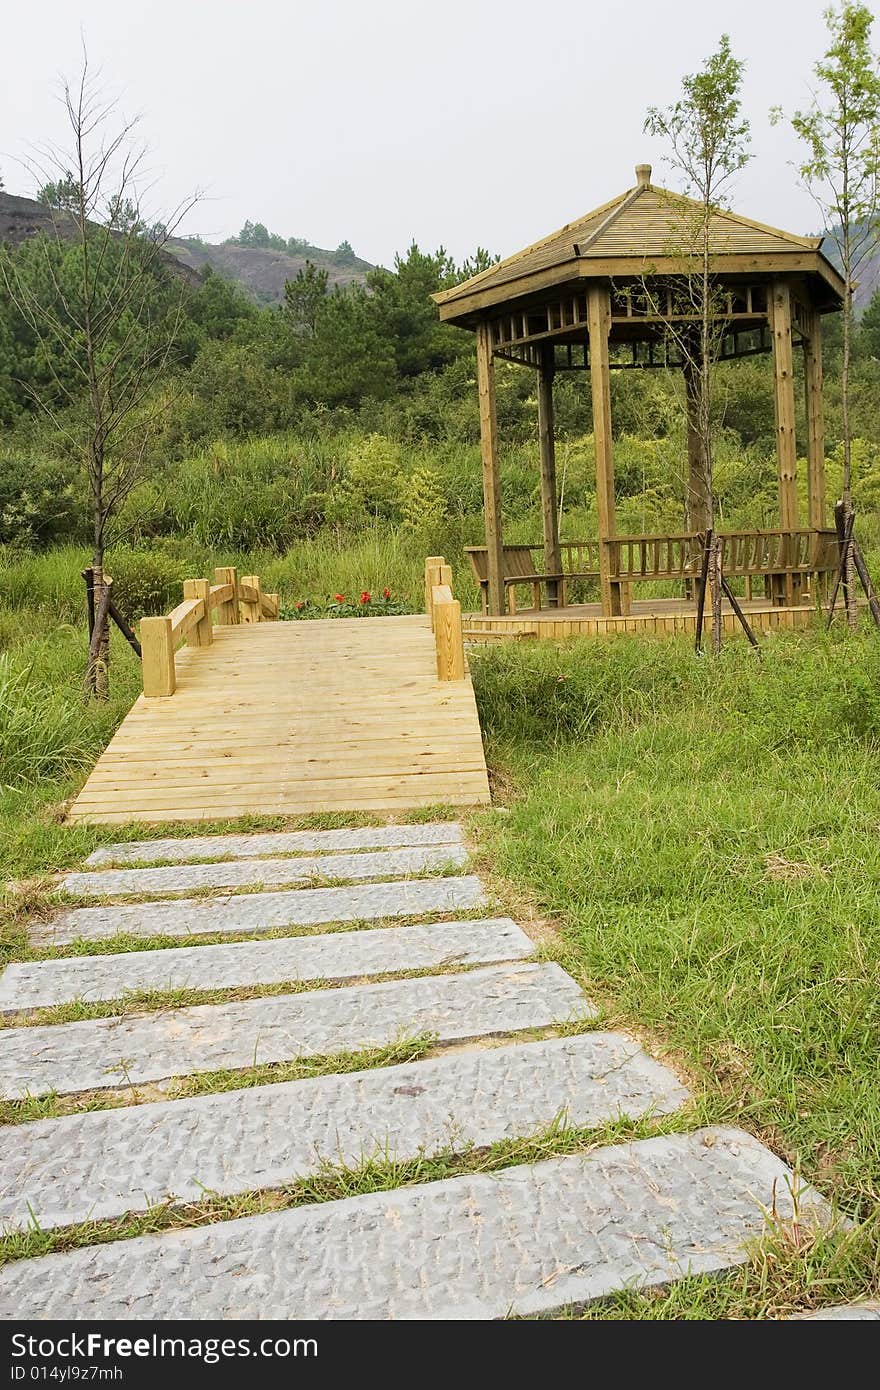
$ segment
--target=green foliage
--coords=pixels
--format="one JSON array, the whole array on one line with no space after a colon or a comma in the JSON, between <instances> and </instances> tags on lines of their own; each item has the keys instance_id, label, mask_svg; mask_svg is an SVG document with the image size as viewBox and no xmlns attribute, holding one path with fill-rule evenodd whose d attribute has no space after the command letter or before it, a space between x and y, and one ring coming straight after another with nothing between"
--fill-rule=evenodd
<instances>
[{"instance_id":1,"label":"green foliage","mask_svg":"<svg viewBox=\"0 0 880 1390\"><path fill-rule=\"evenodd\" d=\"M334 595L332 601L325 602L309 599L303 599L282 605L280 615L283 620L303 620L329 618L400 616L416 611L405 601L395 597L387 586L382 591L375 594L370 590L361 590L357 598L347 598L345 594L340 592Z\"/></svg>"},{"instance_id":2,"label":"green foliage","mask_svg":"<svg viewBox=\"0 0 880 1390\"><path fill-rule=\"evenodd\" d=\"M807 146L807 156L801 166L801 175L810 187L826 220L826 229L837 245L846 278L851 278L877 239L878 181L880 174L880 74L870 42L874 17L867 5L855 0L845 0L839 8L829 7L824 14L830 40L828 50L814 68L819 88L809 109L794 114L791 125Z\"/></svg>"},{"instance_id":3,"label":"green foliage","mask_svg":"<svg viewBox=\"0 0 880 1390\"><path fill-rule=\"evenodd\" d=\"M669 142L672 165L683 178L685 192L692 194L707 207L717 204L726 184L749 160L750 127L741 110L741 89L745 64L733 56L728 35L722 35L717 50L705 62L701 70L682 79L682 96L665 111L649 107L644 128L648 132Z\"/></svg>"},{"instance_id":4,"label":"green foliage","mask_svg":"<svg viewBox=\"0 0 880 1390\"><path fill-rule=\"evenodd\" d=\"M139 673L134 657L118 663L124 674L120 696L109 706L98 708L87 706L83 697L83 636L80 630L60 628L45 630L24 646L19 653L0 652L0 799L9 792L71 777L89 766L131 700Z\"/></svg>"},{"instance_id":5,"label":"green foliage","mask_svg":"<svg viewBox=\"0 0 880 1390\"><path fill-rule=\"evenodd\" d=\"M442 247L433 255L422 253L414 242L404 257L396 256L394 273L378 268L368 273L367 279L373 298L372 302L379 331L394 348L396 368L400 377L405 378L436 370L452 361L466 350L467 341L460 331L440 322L430 295L443 287L455 273L454 265Z\"/></svg>"},{"instance_id":6,"label":"green foliage","mask_svg":"<svg viewBox=\"0 0 880 1390\"><path fill-rule=\"evenodd\" d=\"M374 301L359 285L344 292L337 290L327 295L315 321L314 331L305 349L298 375L297 388L302 398L311 405L356 407L364 397L383 399L392 393L395 380L395 361L393 345L382 333L377 323Z\"/></svg>"},{"instance_id":7,"label":"green foliage","mask_svg":"<svg viewBox=\"0 0 880 1390\"><path fill-rule=\"evenodd\" d=\"M202 284L189 300L187 307L188 317L207 340L249 339L254 335L259 319L259 311L240 286L227 280L215 273L210 266L205 266L202 272Z\"/></svg>"},{"instance_id":8,"label":"green foliage","mask_svg":"<svg viewBox=\"0 0 880 1390\"><path fill-rule=\"evenodd\" d=\"M401 499L401 513L403 524L416 534L427 538L438 533L446 514L446 500L438 471L428 466L420 466L403 482L400 489Z\"/></svg>"},{"instance_id":9,"label":"green foliage","mask_svg":"<svg viewBox=\"0 0 880 1390\"><path fill-rule=\"evenodd\" d=\"M305 267L298 272L294 280L287 282L285 286L283 311L296 331L314 336L319 316L328 292L329 271L325 268L320 268L308 260Z\"/></svg>"},{"instance_id":10,"label":"green foliage","mask_svg":"<svg viewBox=\"0 0 880 1390\"><path fill-rule=\"evenodd\" d=\"M116 605L129 622L135 622L145 615L166 613L179 602L182 594L182 582L190 573L184 561L158 549L138 550L126 545L113 548L111 570L114 582L113 594Z\"/></svg>"},{"instance_id":11,"label":"green foliage","mask_svg":"<svg viewBox=\"0 0 880 1390\"><path fill-rule=\"evenodd\" d=\"M49 181L40 188L37 194L37 201L56 210L74 211L78 207L79 197L79 183L70 170L69 171L55 181Z\"/></svg>"},{"instance_id":12,"label":"green foliage","mask_svg":"<svg viewBox=\"0 0 880 1390\"><path fill-rule=\"evenodd\" d=\"M43 457L14 455L0 458L0 544L26 547L35 546L43 547L74 538L85 538L84 513L84 498L77 469L70 461Z\"/></svg>"}]
</instances>

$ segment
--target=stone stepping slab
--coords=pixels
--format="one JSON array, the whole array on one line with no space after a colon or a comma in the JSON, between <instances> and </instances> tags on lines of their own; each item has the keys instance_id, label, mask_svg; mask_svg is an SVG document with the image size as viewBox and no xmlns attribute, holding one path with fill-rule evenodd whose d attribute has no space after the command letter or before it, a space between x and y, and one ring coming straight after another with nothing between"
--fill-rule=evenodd
<instances>
[{"instance_id":1,"label":"stone stepping slab","mask_svg":"<svg viewBox=\"0 0 880 1390\"><path fill-rule=\"evenodd\" d=\"M483 1175L463 1177L13 1262L0 1271L0 1316L10 1319L335 1319L480 1320L554 1312L570 1304L584 1304L625 1288L659 1286L687 1275L718 1273L746 1261L746 1243L764 1230L764 1211L775 1203L783 1218L791 1215L790 1170L756 1139L736 1129L713 1129L623 1144ZM826 1204L809 1190L801 1195L803 1219L828 1221Z\"/></svg>"},{"instance_id":2,"label":"stone stepping slab","mask_svg":"<svg viewBox=\"0 0 880 1390\"><path fill-rule=\"evenodd\" d=\"M94 851L84 862L90 869L137 863L156 863L161 862L192 863L200 860L249 858L289 854L339 852L426 845L463 843L462 826L455 822L406 825L393 825L321 831L269 832L238 835L200 836L189 838L168 838L110 844Z\"/></svg>"},{"instance_id":3,"label":"stone stepping slab","mask_svg":"<svg viewBox=\"0 0 880 1390\"><path fill-rule=\"evenodd\" d=\"M78 1000L89 1002L120 999L133 992L183 989L226 988L304 980L340 980L412 970L523 959L533 954L536 946L509 917L405 926L213 945L176 948L98 956L71 956L47 961L10 964L0 977L0 1014L32 1009Z\"/></svg>"},{"instance_id":4,"label":"stone stepping slab","mask_svg":"<svg viewBox=\"0 0 880 1390\"><path fill-rule=\"evenodd\" d=\"M862 1302L844 1305L839 1305L804 1314L794 1315L791 1320L880 1320L880 1302Z\"/></svg>"},{"instance_id":5,"label":"stone stepping slab","mask_svg":"<svg viewBox=\"0 0 880 1390\"><path fill-rule=\"evenodd\" d=\"M210 888L240 888L301 883L319 877L347 880L363 880L418 873L433 869L460 868L467 862L467 850L461 845L431 845L380 851L292 858L236 860L221 863L176 865L153 868L111 869L95 872L77 872L66 875L59 886L68 894L80 897L111 897L136 894L175 893Z\"/></svg>"},{"instance_id":6,"label":"stone stepping slab","mask_svg":"<svg viewBox=\"0 0 880 1390\"><path fill-rule=\"evenodd\" d=\"M150 1082L217 1069L246 1069L260 1064L294 1060L300 1056L377 1047L417 1033L432 1033L442 1042L543 1027L595 1014L576 983L557 964L497 966L457 975L433 975L406 980L237 1001L71 1023L0 1030L0 1094L7 1099L53 1092L67 1093Z\"/></svg>"},{"instance_id":7,"label":"stone stepping slab","mask_svg":"<svg viewBox=\"0 0 880 1390\"><path fill-rule=\"evenodd\" d=\"M317 1171L323 1162L353 1166L378 1154L395 1161L535 1134L564 1114L567 1124L587 1127L619 1117L672 1113L688 1096L670 1071L646 1055L635 1041L614 1033L590 1033L567 1038L464 1052L415 1063L101 1112L93 1112L0 1129L0 1145L7 1155L0 1178L0 1230L7 1232L32 1226L31 1211L43 1230L91 1219L110 1218L172 1200L196 1202L211 1194L233 1194L280 1186Z\"/></svg>"},{"instance_id":8,"label":"stone stepping slab","mask_svg":"<svg viewBox=\"0 0 880 1390\"><path fill-rule=\"evenodd\" d=\"M472 875L347 886L170 900L161 902L75 908L29 926L29 939L33 945L63 945L78 939L105 940L121 933L144 937L167 935L182 937L217 933L260 932L299 926L314 926L333 922L363 921L433 913L478 911L486 906L486 897L480 880Z\"/></svg>"}]
</instances>

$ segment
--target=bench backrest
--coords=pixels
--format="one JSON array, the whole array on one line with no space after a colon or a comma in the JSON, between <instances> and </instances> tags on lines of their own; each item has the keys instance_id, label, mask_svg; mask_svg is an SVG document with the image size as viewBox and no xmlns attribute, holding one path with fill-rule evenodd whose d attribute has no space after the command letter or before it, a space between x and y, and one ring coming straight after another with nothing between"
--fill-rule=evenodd
<instances>
[{"instance_id":1,"label":"bench backrest","mask_svg":"<svg viewBox=\"0 0 880 1390\"><path fill-rule=\"evenodd\" d=\"M529 580L537 575L531 548L527 545L503 545L503 576L505 580L520 579ZM474 576L481 585L488 581L488 563L486 547L465 547Z\"/></svg>"}]
</instances>

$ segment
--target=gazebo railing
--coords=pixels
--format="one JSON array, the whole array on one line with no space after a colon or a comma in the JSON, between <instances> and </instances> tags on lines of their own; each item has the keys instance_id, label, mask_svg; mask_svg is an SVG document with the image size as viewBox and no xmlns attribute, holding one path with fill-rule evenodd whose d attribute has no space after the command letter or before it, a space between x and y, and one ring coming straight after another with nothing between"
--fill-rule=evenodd
<instances>
[{"instance_id":1,"label":"gazebo railing","mask_svg":"<svg viewBox=\"0 0 880 1390\"><path fill-rule=\"evenodd\" d=\"M838 547L836 531L802 528L795 530L764 530L720 532L723 571L729 577L763 577L777 574L827 572L836 570L838 563ZM611 572L615 579L628 581L690 578L699 573L704 539L700 531L666 536L649 535L617 537L607 542L611 555Z\"/></svg>"},{"instance_id":2,"label":"gazebo railing","mask_svg":"<svg viewBox=\"0 0 880 1390\"><path fill-rule=\"evenodd\" d=\"M619 536L601 543L597 538L560 542L560 572L548 573L544 565L543 545L520 543L503 546L503 583L506 606L515 613L517 587L531 586L534 609L541 608L541 591L547 588L564 607L570 581L600 580L600 547L607 547L611 582L627 587L638 582L696 580L700 575L705 537L701 531L662 535L651 534ZM756 578L766 581L767 593L776 595L776 602L793 601L800 582L795 576L832 574L839 568L839 545L835 529L800 528L793 530L747 530L720 532L723 573L729 578L744 578L747 598L752 596L752 582ZM486 546L465 547L476 579L480 587L485 611L488 591L488 560Z\"/></svg>"}]
</instances>

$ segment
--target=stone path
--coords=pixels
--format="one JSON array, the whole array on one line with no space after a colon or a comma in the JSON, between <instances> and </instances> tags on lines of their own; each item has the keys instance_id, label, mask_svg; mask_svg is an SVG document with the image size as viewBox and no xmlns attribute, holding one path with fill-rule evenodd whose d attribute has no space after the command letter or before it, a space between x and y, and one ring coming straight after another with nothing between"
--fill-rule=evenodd
<instances>
[{"instance_id":1,"label":"stone path","mask_svg":"<svg viewBox=\"0 0 880 1390\"><path fill-rule=\"evenodd\" d=\"M15 1263L0 1271L0 1318L69 1318L74 1307L80 1319L197 1318L481 1319L550 1312L624 1288L658 1284L687 1275L720 1271L745 1261L745 1242L763 1229L760 1203L790 1213L785 1166L750 1136L734 1129L646 1140L476 1177L458 1178Z\"/></svg>"},{"instance_id":2,"label":"stone path","mask_svg":"<svg viewBox=\"0 0 880 1390\"><path fill-rule=\"evenodd\" d=\"M797 1315L791 1320L880 1320L880 1302L865 1302L845 1305L840 1305L805 1314Z\"/></svg>"},{"instance_id":3,"label":"stone path","mask_svg":"<svg viewBox=\"0 0 880 1390\"><path fill-rule=\"evenodd\" d=\"M685 1090L670 1070L623 1034L588 1030L595 1012L576 981L557 965L532 960L533 943L510 918L483 916L490 898L468 866L462 827L448 823L131 842L105 846L62 882L69 893L93 899L138 894L148 900L67 908L29 929L33 945L59 947L58 958L11 964L0 977L0 1013L15 1016L0 1031L0 1094L11 1099L54 1091L74 1097L75 1113L0 1127L0 1231L20 1231L36 1221L44 1231L153 1208L283 1187L330 1164L354 1166L371 1157L399 1161L531 1137L559 1124L593 1128L617 1119L674 1116L682 1132L470 1175L10 1262L0 1272L0 1316L23 1318L493 1318L553 1311L630 1287L728 1269L746 1259L746 1243L763 1230L765 1208L788 1213L790 1173L763 1145L739 1130L688 1131ZM427 1032L437 1040L429 1055L403 1065L322 1074L300 1081L251 1085L254 1064L372 1048ZM214 1002L47 1025L36 1024L31 1011L56 1004L123 1001L133 993L190 989L215 992ZM216 1069L242 1075L239 1089L157 1101L169 1079ZM114 1109L86 1111L82 1093L129 1085L147 1086ZM223 891L345 877L345 886ZM156 937L195 942L208 934L244 940L154 948ZM822 1199L801 1192L802 1212L830 1219ZM100 953L120 934L138 939L136 948ZM266 995L259 989L300 982L314 987ZM825 1317L874 1316L861 1310L826 1310ZM231 999L230 989L258 991L253 998ZM425 972L410 979L381 979L406 970ZM199 890L200 897L150 898ZM572 1021L582 1031L555 1036Z\"/></svg>"},{"instance_id":4,"label":"stone path","mask_svg":"<svg viewBox=\"0 0 880 1390\"><path fill-rule=\"evenodd\" d=\"M486 1145L549 1127L561 1115L569 1125L592 1126L624 1114L635 1116L673 1112L688 1095L670 1074L629 1039L610 1033L593 1034L455 1053L415 1063L189 1098L184 1106L172 1101L69 1116L20 1126L11 1139L0 1176L0 1223L5 1230L29 1226L32 1212L42 1228L119 1215L170 1200L197 1201L207 1193L228 1194L285 1184L317 1170L323 1162L353 1164L390 1151L398 1160L470 1145Z\"/></svg>"},{"instance_id":5,"label":"stone path","mask_svg":"<svg viewBox=\"0 0 880 1390\"><path fill-rule=\"evenodd\" d=\"M63 945L78 940L105 940L123 932L146 938L164 934L181 937L219 933L256 933L291 927L476 910L486 907L487 899L478 877L461 876L338 887L247 894L133 904L110 907L79 908L60 913L52 922L35 924L30 934L34 945Z\"/></svg>"},{"instance_id":6,"label":"stone path","mask_svg":"<svg viewBox=\"0 0 880 1390\"><path fill-rule=\"evenodd\" d=\"M502 918L422 924L204 946L173 948L99 956L75 956L38 962L12 963L0 977L0 1013L41 1008L77 1000L90 1002L120 999L131 993L190 989L223 988L311 980L336 981L373 975L524 959L534 953L534 944L512 920Z\"/></svg>"},{"instance_id":7,"label":"stone path","mask_svg":"<svg viewBox=\"0 0 880 1390\"><path fill-rule=\"evenodd\" d=\"M240 888L301 883L318 877L346 880L363 880L418 873L433 869L462 867L468 856L461 845L439 845L346 854L329 854L316 856L237 860L219 863L124 869L71 873L61 881L62 890L76 897L109 897L183 892L206 888Z\"/></svg>"},{"instance_id":8,"label":"stone path","mask_svg":"<svg viewBox=\"0 0 880 1390\"><path fill-rule=\"evenodd\" d=\"M7 1099L51 1092L68 1093L155 1081L219 1069L243 1069L315 1055L379 1047L416 1034L432 1034L442 1043L541 1027L591 1016L579 986L557 965L522 964L481 969L459 975L430 975L413 979L284 995L54 1025L11 1028L0 1034L3 1062L0 1096Z\"/></svg>"},{"instance_id":9,"label":"stone path","mask_svg":"<svg viewBox=\"0 0 880 1390\"><path fill-rule=\"evenodd\" d=\"M105 846L93 852L84 862L88 868L99 868L129 864L192 863L203 860L272 856L276 855L314 853L443 844L461 844L463 840L461 827L452 821L436 824L397 825L321 831L273 832L218 836L195 836L184 839L157 839Z\"/></svg>"}]
</instances>

